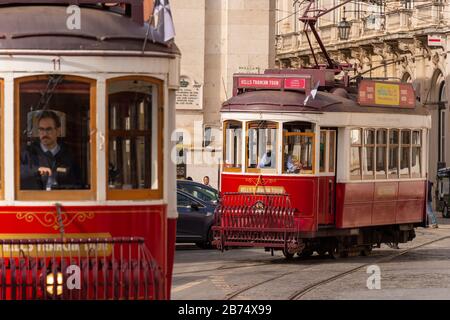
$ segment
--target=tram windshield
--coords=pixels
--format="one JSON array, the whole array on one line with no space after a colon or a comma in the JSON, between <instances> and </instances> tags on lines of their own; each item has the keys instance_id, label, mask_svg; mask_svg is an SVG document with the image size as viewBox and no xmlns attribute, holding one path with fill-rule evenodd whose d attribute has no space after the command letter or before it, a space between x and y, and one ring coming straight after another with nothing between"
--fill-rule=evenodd
<instances>
[{"instance_id":1,"label":"tram windshield","mask_svg":"<svg viewBox=\"0 0 450 320\"><path fill-rule=\"evenodd\" d=\"M247 160L248 168L263 169L276 169L277 134L277 124L272 122L264 121L258 121L248 123L248 146L247 150L248 156Z\"/></svg>"},{"instance_id":2,"label":"tram windshield","mask_svg":"<svg viewBox=\"0 0 450 320\"><path fill-rule=\"evenodd\" d=\"M303 122L293 122L291 123L285 123L283 127L283 142L284 140L283 149L283 173L293 174L294 173L313 173L314 163L313 156L314 158L314 135L313 126L311 123Z\"/></svg>"},{"instance_id":3,"label":"tram windshield","mask_svg":"<svg viewBox=\"0 0 450 320\"><path fill-rule=\"evenodd\" d=\"M89 165L90 161L90 83L69 79L62 76L43 76L19 81L18 90L19 97L20 157L20 190L29 190L90 189L91 174Z\"/></svg>"}]
</instances>

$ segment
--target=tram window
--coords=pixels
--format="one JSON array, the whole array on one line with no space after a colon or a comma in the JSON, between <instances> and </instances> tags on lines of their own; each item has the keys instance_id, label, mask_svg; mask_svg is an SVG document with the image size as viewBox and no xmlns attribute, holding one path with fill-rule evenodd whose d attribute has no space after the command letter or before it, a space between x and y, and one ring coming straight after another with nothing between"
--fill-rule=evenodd
<instances>
[{"instance_id":1,"label":"tram window","mask_svg":"<svg viewBox=\"0 0 450 320\"><path fill-rule=\"evenodd\" d=\"M275 123L264 121L254 122L248 124L248 139L247 154L248 152L247 162L248 168L261 169L276 169L277 133L277 124Z\"/></svg>"},{"instance_id":2,"label":"tram window","mask_svg":"<svg viewBox=\"0 0 450 320\"><path fill-rule=\"evenodd\" d=\"M290 135L289 134L285 136L284 143L284 160L283 173L313 173L313 152L314 138L312 134L307 136L307 135L296 134Z\"/></svg>"},{"instance_id":3,"label":"tram window","mask_svg":"<svg viewBox=\"0 0 450 320\"><path fill-rule=\"evenodd\" d=\"M292 122L283 124L283 173L301 173L306 174L314 172L314 139L313 124L308 122ZM326 147L326 140L325 142L324 150Z\"/></svg>"},{"instance_id":4,"label":"tram window","mask_svg":"<svg viewBox=\"0 0 450 320\"><path fill-rule=\"evenodd\" d=\"M421 175L421 136L420 131L413 131L412 134L412 156L411 171L412 177L420 177Z\"/></svg>"},{"instance_id":5,"label":"tram window","mask_svg":"<svg viewBox=\"0 0 450 320\"><path fill-rule=\"evenodd\" d=\"M403 177L409 177L410 175L410 167L411 137L411 131L409 130L401 130L401 138L400 159L400 176Z\"/></svg>"},{"instance_id":6,"label":"tram window","mask_svg":"<svg viewBox=\"0 0 450 320\"><path fill-rule=\"evenodd\" d=\"M320 151L319 155L320 155L319 163L320 173L334 173L335 169L335 130L321 130L320 135Z\"/></svg>"},{"instance_id":7,"label":"tram window","mask_svg":"<svg viewBox=\"0 0 450 320\"><path fill-rule=\"evenodd\" d=\"M155 190L159 189L158 158L158 134L158 109L157 104L158 86L145 80L136 79L112 80L108 86L108 139L109 143L108 156L109 169L108 174L108 182L109 190Z\"/></svg>"},{"instance_id":8,"label":"tram window","mask_svg":"<svg viewBox=\"0 0 450 320\"><path fill-rule=\"evenodd\" d=\"M398 178L399 170L398 172L399 160L399 131L394 129L390 130L389 131L389 144L388 165L388 174L389 178Z\"/></svg>"},{"instance_id":9,"label":"tram window","mask_svg":"<svg viewBox=\"0 0 450 320\"><path fill-rule=\"evenodd\" d=\"M352 129L350 132L351 145L350 164L350 171L351 179L355 179L357 180L361 179L361 158L362 148L361 129Z\"/></svg>"},{"instance_id":10,"label":"tram window","mask_svg":"<svg viewBox=\"0 0 450 320\"><path fill-rule=\"evenodd\" d=\"M374 169L375 135L375 130L369 129L368 130L364 130L364 149L363 166L363 177L368 179L373 178L374 174Z\"/></svg>"},{"instance_id":11,"label":"tram window","mask_svg":"<svg viewBox=\"0 0 450 320\"><path fill-rule=\"evenodd\" d=\"M335 131L329 131L329 160L328 171L331 172L335 172L335 154L336 138Z\"/></svg>"},{"instance_id":12,"label":"tram window","mask_svg":"<svg viewBox=\"0 0 450 320\"><path fill-rule=\"evenodd\" d=\"M320 172L326 172L326 163L327 143L327 131L322 130L320 133L320 155L319 164Z\"/></svg>"},{"instance_id":13,"label":"tram window","mask_svg":"<svg viewBox=\"0 0 450 320\"><path fill-rule=\"evenodd\" d=\"M242 157L241 153L242 147L242 125L240 122L232 121L227 121L224 128L225 134L224 145L225 143L224 162L224 171L238 169L240 170L242 166Z\"/></svg>"},{"instance_id":14,"label":"tram window","mask_svg":"<svg viewBox=\"0 0 450 320\"><path fill-rule=\"evenodd\" d=\"M376 172L377 178L386 178L386 159L387 137L387 130L385 129L378 129L376 133Z\"/></svg>"},{"instance_id":15,"label":"tram window","mask_svg":"<svg viewBox=\"0 0 450 320\"><path fill-rule=\"evenodd\" d=\"M91 174L90 166L91 150L90 146L91 118L91 83L75 80L69 77L57 76L48 77L42 76L27 80L18 80L20 134L19 138L20 158L20 190L43 190L50 191L70 189L85 190L91 188Z\"/></svg>"}]
</instances>

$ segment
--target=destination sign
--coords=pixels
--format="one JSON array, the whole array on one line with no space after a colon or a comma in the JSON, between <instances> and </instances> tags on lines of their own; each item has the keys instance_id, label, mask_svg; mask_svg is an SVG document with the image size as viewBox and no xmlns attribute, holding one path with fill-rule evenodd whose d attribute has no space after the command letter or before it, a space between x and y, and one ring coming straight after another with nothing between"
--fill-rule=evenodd
<instances>
[{"instance_id":1,"label":"destination sign","mask_svg":"<svg viewBox=\"0 0 450 320\"><path fill-rule=\"evenodd\" d=\"M238 86L241 88L251 88L272 89L281 89L282 87L282 83L283 79L282 78L264 77L266 78L258 77L240 77L239 79Z\"/></svg>"},{"instance_id":2,"label":"destination sign","mask_svg":"<svg viewBox=\"0 0 450 320\"><path fill-rule=\"evenodd\" d=\"M409 108L415 108L415 95L413 87L410 83L404 83L384 82L378 81L362 80L359 86L358 95L358 102L363 106L377 106L386 107Z\"/></svg>"},{"instance_id":3,"label":"destination sign","mask_svg":"<svg viewBox=\"0 0 450 320\"><path fill-rule=\"evenodd\" d=\"M254 76L252 77L247 76L243 77L238 77L238 87L241 88L269 89L283 89L281 88L292 90L304 90L309 88L308 84L309 84L310 77L278 77Z\"/></svg>"}]
</instances>

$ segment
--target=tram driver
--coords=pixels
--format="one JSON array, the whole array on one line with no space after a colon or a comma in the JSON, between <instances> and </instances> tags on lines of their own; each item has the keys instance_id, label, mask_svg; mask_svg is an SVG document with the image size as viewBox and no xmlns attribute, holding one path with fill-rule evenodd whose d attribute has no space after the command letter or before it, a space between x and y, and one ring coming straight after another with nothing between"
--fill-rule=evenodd
<instances>
[{"instance_id":1,"label":"tram driver","mask_svg":"<svg viewBox=\"0 0 450 320\"><path fill-rule=\"evenodd\" d=\"M39 140L33 142L25 147L21 154L20 163L21 190L41 190L64 189L79 189L81 186L79 169L74 160L72 153L64 143L58 142L58 138L61 132L61 121L58 115L52 111L41 111L37 117Z\"/></svg>"}]
</instances>

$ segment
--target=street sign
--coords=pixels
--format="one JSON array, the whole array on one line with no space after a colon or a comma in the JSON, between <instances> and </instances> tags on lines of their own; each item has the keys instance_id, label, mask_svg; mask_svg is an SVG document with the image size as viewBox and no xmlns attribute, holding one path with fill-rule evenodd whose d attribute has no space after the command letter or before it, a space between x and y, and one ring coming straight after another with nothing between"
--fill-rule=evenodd
<instances>
[{"instance_id":1,"label":"street sign","mask_svg":"<svg viewBox=\"0 0 450 320\"><path fill-rule=\"evenodd\" d=\"M431 47L441 46L442 47L444 46L443 39L440 35L429 35L427 36L428 42L428 46Z\"/></svg>"}]
</instances>

